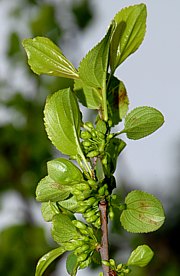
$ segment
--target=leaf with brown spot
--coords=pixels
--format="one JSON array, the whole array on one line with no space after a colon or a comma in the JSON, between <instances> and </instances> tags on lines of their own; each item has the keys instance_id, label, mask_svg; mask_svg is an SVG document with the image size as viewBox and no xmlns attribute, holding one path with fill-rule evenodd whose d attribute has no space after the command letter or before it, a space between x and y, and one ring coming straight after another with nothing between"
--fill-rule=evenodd
<instances>
[{"instance_id":1,"label":"leaf with brown spot","mask_svg":"<svg viewBox=\"0 0 180 276\"><path fill-rule=\"evenodd\" d=\"M135 191L130 192L127 196L125 200L126 208L122 213L120 219L122 225L127 231L135 233L145 233L154 231L160 228L164 222L165 217L164 216L164 211L160 201L157 198L150 194L142 191L135 190Z\"/></svg>"},{"instance_id":2,"label":"leaf with brown spot","mask_svg":"<svg viewBox=\"0 0 180 276\"><path fill-rule=\"evenodd\" d=\"M108 102L108 107L109 117L112 121L113 125L115 125L119 123L126 115L128 110L129 105L129 101L126 88L125 87L124 83L115 77L113 77L110 82L108 90L108 94L107 98Z\"/></svg>"}]
</instances>

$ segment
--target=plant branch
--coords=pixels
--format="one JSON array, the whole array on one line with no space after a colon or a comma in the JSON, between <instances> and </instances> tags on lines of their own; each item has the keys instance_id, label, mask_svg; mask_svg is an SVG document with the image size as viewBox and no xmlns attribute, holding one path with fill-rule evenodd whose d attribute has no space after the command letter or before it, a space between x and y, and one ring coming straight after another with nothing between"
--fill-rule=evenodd
<instances>
[{"instance_id":1,"label":"plant branch","mask_svg":"<svg viewBox=\"0 0 180 276\"><path fill-rule=\"evenodd\" d=\"M101 246L100 250L101 260L105 260L107 261L109 260L108 243L108 230L107 213L107 202L105 200L101 200L99 204L100 215L101 221L101 229L102 233L101 242ZM103 275L105 276L109 276L109 267L103 264L102 266L103 270Z\"/></svg>"}]
</instances>

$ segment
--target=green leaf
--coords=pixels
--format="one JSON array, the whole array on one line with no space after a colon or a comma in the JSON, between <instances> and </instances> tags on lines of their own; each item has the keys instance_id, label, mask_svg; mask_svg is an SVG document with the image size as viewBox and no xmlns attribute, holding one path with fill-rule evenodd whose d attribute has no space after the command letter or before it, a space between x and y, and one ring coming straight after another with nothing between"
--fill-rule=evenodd
<instances>
[{"instance_id":1,"label":"green leaf","mask_svg":"<svg viewBox=\"0 0 180 276\"><path fill-rule=\"evenodd\" d=\"M79 77L77 72L73 65L72 64L63 54L59 47L54 44L51 40L45 37L35 37L37 38L29 39L24 39L23 42L23 47L25 48L28 58L28 62L33 72L39 75L40 74L46 74L59 77L71 78L74 79Z\"/></svg>"},{"instance_id":2,"label":"green leaf","mask_svg":"<svg viewBox=\"0 0 180 276\"><path fill-rule=\"evenodd\" d=\"M62 244L68 242L69 242L72 240L74 240L80 237L80 235L78 232L76 228L73 224L70 218L66 215L62 214L58 214L53 217L52 224L53 222L52 230L52 234L53 238L58 244Z\"/></svg>"},{"instance_id":3,"label":"green leaf","mask_svg":"<svg viewBox=\"0 0 180 276\"><path fill-rule=\"evenodd\" d=\"M147 13L145 4L137 4L139 5L130 6L121 10L119 13L117 13L114 19L115 25L115 30L112 38L110 52L110 64L112 72L116 71L115 70L126 58L137 50L143 41L146 29L146 21Z\"/></svg>"},{"instance_id":4,"label":"green leaf","mask_svg":"<svg viewBox=\"0 0 180 276\"><path fill-rule=\"evenodd\" d=\"M80 101L89 108L95 108L99 109L100 106L102 106L102 112L106 121L107 117L106 88L106 80L108 68L109 58L109 54L110 42L114 25L112 24L104 38L91 50L89 52L81 62L79 68L79 76L82 82L79 86L82 86L83 92L79 93L77 92L78 97L80 97ZM75 87L77 89L77 81ZM93 93L91 92L93 88Z\"/></svg>"},{"instance_id":5,"label":"green leaf","mask_svg":"<svg viewBox=\"0 0 180 276\"><path fill-rule=\"evenodd\" d=\"M142 267L146 266L151 260L154 254L150 247L146 245L140 245L133 251L132 252L128 260L127 264L128 266L130 265Z\"/></svg>"},{"instance_id":6,"label":"green leaf","mask_svg":"<svg viewBox=\"0 0 180 276\"><path fill-rule=\"evenodd\" d=\"M77 257L73 252L69 254L66 261L66 267L67 271L71 276L75 276L77 272L78 264Z\"/></svg>"},{"instance_id":7,"label":"green leaf","mask_svg":"<svg viewBox=\"0 0 180 276\"><path fill-rule=\"evenodd\" d=\"M81 118L80 117L80 113L76 98L69 88L61 90L48 97L45 107L44 113L45 117L44 116L46 130L49 138L59 151L60 150L63 154L73 156L77 156L78 154L82 154L80 147L79 139L80 129Z\"/></svg>"},{"instance_id":8,"label":"green leaf","mask_svg":"<svg viewBox=\"0 0 180 276\"><path fill-rule=\"evenodd\" d=\"M116 138L112 138L108 144L106 148L106 156L107 160L106 173L107 175L111 176L114 172L116 168L117 159L119 155L122 151L125 148L126 144L122 139Z\"/></svg>"},{"instance_id":9,"label":"green leaf","mask_svg":"<svg viewBox=\"0 0 180 276\"><path fill-rule=\"evenodd\" d=\"M129 101L126 89L122 81L118 80L117 78L113 77L110 82L108 91L108 95L107 99L108 101L108 105L109 119L113 120L112 121L113 126L119 123L125 116L128 110L129 105Z\"/></svg>"},{"instance_id":10,"label":"green leaf","mask_svg":"<svg viewBox=\"0 0 180 276\"><path fill-rule=\"evenodd\" d=\"M80 79L76 79L74 83L74 90L76 94L76 95L81 103L86 107L90 109L99 109L101 105L102 100L102 96L99 90L93 87L87 85Z\"/></svg>"},{"instance_id":11,"label":"green leaf","mask_svg":"<svg viewBox=\"0 0 180 276\"><path fill-rule=\"evenodd\" d=\"M51 200L49 201L54 201L54 202L66 199L69 195L71 191L71 187L62 185L54 181L50 176L47 176L41 180L38 184L36 191L36 200L39 201L44 202Z\"/></svg>"},{"instance_id":12,"label":"green leaf","mask_svg":"<svg viewBox=\"0 0 180 276\"><path fill-rule=\"evenodd\" d=\"M54 249L46 254L42 257L40 259L38 262L36 269L36 271L35 276L41 276L49 265L58 257L63 254L66 250L62 247L57 247L59 248Z\"/></svg>"},{"instance_id":13,"label":"green leaf","mask_svg":"<svg viewBox=\"0 0 180 276\"><path fill-rule=\"evenodd\" d=\"M53 216L57 214L59 214L59 210L57 206L56 202L54 202L48 201L50 202L42 202L41 207L41 212L44 219L44 220L48 222L52 221Z\"/></svg>"},{"instance_id":14,"label":"green leaf","mask_svg":"<svg viewBox=\"0 0 180 276\"><path fill-rule=\"evenodd\" d=\"M137 140L149 135L154 132L159 128L161 127L164 122L164 118L161 112L156 109L151 107L144 106L142 107L138 107L131 111L125 118L125 127L123 131L120 133L126 133L127 137L131 139Z\"/></svg>"},{"instance_id":15,"label":"green leaf","mask_svg":"<svg viewBox=\"0 0 180 276\"><path fill-rule=\"evenodd\" d=\"M75 166L72 162L66 159L62 158L57 158L57 159L50 161L47 164L47 168L49 176L56 182L64 185L76 182L80 182L84 180L83 175L79 168Z\"/></svg>"},{"instance_id":16,"label":"green leaf","mask_svg":"<svg viewBox=\"0 0 180 276\"><path fill-rule=\"evenodd\" d=\"M60 206L72 212L75 212L76 211L78 206L79 206L79 204L75 196L73 196L65 200L58 202Z\"/></svg>"},{"instance_id":17,"label":"green leaf","mask_svg":"<svg viewBox=\"0 0 180 276\"><path fill-rule=\"evenodd\" d=\"M157 198L150 194L142 191L136 190L131 192L130 192L125 199L126 208L122 213L120 219L122 225L127 231L135 233L145 233L154 231L160 228L164 222L165 218L164 215L164 211L161 203Z\"/></svg>"}]
</instances>

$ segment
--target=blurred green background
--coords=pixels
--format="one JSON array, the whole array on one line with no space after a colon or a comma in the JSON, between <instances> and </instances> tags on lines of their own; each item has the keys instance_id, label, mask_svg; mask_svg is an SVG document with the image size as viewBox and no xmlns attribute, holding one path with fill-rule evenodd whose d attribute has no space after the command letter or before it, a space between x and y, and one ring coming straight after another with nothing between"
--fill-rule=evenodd
<instances>
[{"instance_id":1,"label":"blurred green background","mask_svg":"<svg viewBox=\"0 0 180 276\"><path fill-rule=\"evenodd\" d=\"M5 45L5 50L2 55L0 78L0 220L0 275L7 276L34 276L37 260L45 253L56 246L49 235L49 229L43 221L40 215L40 207L35 200L35 191L38 181L46 175L46 162L54 157L56 153L47 138L43 123L43 108L46 97L49 93L72 85L72 81L43 76L37 77L28 69L25 53L21 45L22 39L26 37L47 36L63 48L72 53L71 57L76 66L77 59L74 49L78 50L78 35L86 31L96 17L96 13L90 0L68 1L16 0L12 3L5 1L0 2L0 9L6 9L9 3L8 21L3 24L8 24ZM120 231L118 225L118 220L111 226L113 233L111 240L111 252L118 258L125 259L131 248L144 242L150 245L156 253L154 259L146 269L134 271L131 275L144 276L176 276L180 275L179 235L180 231L180 206L177 187L174 198L169 199L173 203L166 213L166 224L157 232L146 235L130 235L123 232L121 237L117 236ZM50 266L45 275L57 275L56 262ZM128 189L128 179L123 179L120 193L126 193ZM176 188L180 182L180 176L178 172L172 181L177 183ZM119 238L119 247L117 242Z\"/></svg>"}]
</instances>

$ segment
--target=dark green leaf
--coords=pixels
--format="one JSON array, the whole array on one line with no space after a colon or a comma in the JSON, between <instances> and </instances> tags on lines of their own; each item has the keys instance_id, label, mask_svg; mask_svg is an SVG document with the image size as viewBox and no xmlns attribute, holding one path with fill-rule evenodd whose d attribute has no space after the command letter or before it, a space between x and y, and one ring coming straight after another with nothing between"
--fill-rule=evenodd
<instances>
[{"instance_id":1,"label":"dark green leaf","mask_svg":"<svg viewBox=\"0 0 180 276\"><path fill-rule=\"evenodd\" d=\"M53 219L52 224L53 222L52 230L52 234L53 238L58 244L62 244L66 242L70 242L72 240L79 238L80 234L78 233L76 228L73 224L70 218L66 215L62 214L58 214L53 217Z\"/></svg>"},{"instance_id":2,"label":"dark green leaf","mask_svg":"<svg viewBox=\"0 0 180 276\"><path fill-rule=\"evenodd\" d=\"M126 89L122 81L118 80L117 78L113 77L110 82L109 88L108 91L108 96L107 101L108 99L108 105L109 119L113 120L112 121L113 126L119 123L125 116L128 110L129 104L129 100L128 98Z\"/></svg>"},{"instance_id":3,"label":"dark green leaf","mask_svg":"<svg viewBox=\"0 0 180 276\"><path fill-rule=\"evenodd\" d=\"M146 29L146 15L147 17L146 6L143 4L139 4L122 9L114 18L115 26L115 30L112 39L111 43L110 56L110 64L112 72L116 71L115 70L126 58L137 50L143 41Z\"/></svg>"},{"instance_id":4,"label":"dark green leaf","mask_svg":"<svg viewBox=\"0 0 180 276\"><path fill-rule=\"evenodd\" d=\"M142 107L138 107L131 111L125 118L125 127L123 131L122 132L126 133L128 138L131 139L137 140L149 135L154 132L159 128L161 127L164 122L164 118L161 112L156 109L151 107L144 106Z\"/></svg>"},{"instance_id":5,"label":"dark green leaf","mask_svg":"<svg viewBox=\"0 0 180 276\"><path fill-rule=\"evenodd\" d=\"M76 254L75 256L73 252L69 254L66 261L66 267L67 271L71 276L75 276L77 271L78 265L77 258Z\"/></svg>"},{"instance_id":6,"label":"dark green leaf","mask_svg":"<svg viewBox=\"0 0 180 276\"><path fill-rule=\"evenodd\" d=\"M78 78L78 74L76 70L72 64L63 54L59 47L54 44L51 40L45 37L35 37L37 38L29 39L24 39L23 42L23 47L25 48L28 58L28 62L33 72L39 75L40 74L46 74L54 76L70 78L74 78L72 79Z\"/></svg>"},{"instance_id":7,"label":"dark green leaf","mask_svg":"<svg viewBox=\"0 0 180 276\"><path fill-rule=\"evenodd\" d=\"M105 173L110 176L115 171L116 167L117 159L119 155L122 151L125 148L126 144L123 140L116 138L112 138L108 144L106 148L106 152L107 164L106 168L107 172Z\"/></svg>"},{"instance_id":8,"label":"dark green leaf","mask_svg":"<svg viewBox=\"0 0 180 276\"><path fill-rule=\"evenodd\" d=\"M45 125L47 133L49 138L52 142L57 148L59 150L63 153L71 156L75 156L79 154L82 155L79 142L80 124L81 122L80 113L76 98L69 88L66 89L60 90L49 97L48 98L46 103L44 112L45 116L44 121L45 119Z\"/></svg>"},{"instance_id":9,"label":"dark green leaf","mask_svg":"<svg viewBox=\"0 0 180 276\"><path fill-rule=\"evenodd\" d=\"M64 185L69 184L75 182L80 182L84 180L83 177L82 173L79 169L79 168L75 166L72 162L66 159L62 158L57 158L57 159L50 161L47 164L47 168L49 176L56 182Z\"/></svg>"},{"instance_id":10,"label":"dark green leaf","mask_svg":"<svg viewBox=\"0 0 180 276\"><path fill-rule=\"evenodd\" d=\"M68 186L62 185L58 183L57 183L49 176L47 176L41 180L38 185L36 191L36 199L39 201L44 202L51 200L49 201L54 201L54 202L66 199L69 195L71 191L71 188Z\"/></svg>"},{"instance_id":11,"label":"dark green leaf","mask_svg":"<svg viewBox=\"0 0 180 276\"><path fill-rule=\"evenodd\" d=\"M140 245L133 251L132 252L128 260L127 265L130 265L142 267L146 266L151 260L154 254L150 247L146 245Z\"/></svg>"},{"instance_id":12,"label":"dark green leaf","mask_svg":"<svg viewBox=\"0 0 180 276\"><path fill-rule=\"evenodd\" d=\"M145 233L154 231L160 228L164 222L165 218L164 215L164 211L161 203L157 198L152 195L142 191L135 190L135 191L130 192L127 196L125 200L126 208L122 213L120 219L122 225L127 231L135 233Z\"/></svg>"},{"instance_id":13,"label":"dark green leaf","mask_svg":"<svg viewBox=\"0 0 180 276\"><path fill-rule=\"evenodd\" d=\"M54 249L46 254L42 257L41 258L38 262L36 269L36 271L35 276L41 276L49 265L58 257L63 254L66 250L62 247L57 247L59 248Z\"/></svg>"}]
</instances>

